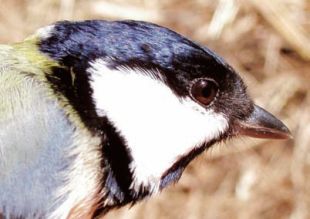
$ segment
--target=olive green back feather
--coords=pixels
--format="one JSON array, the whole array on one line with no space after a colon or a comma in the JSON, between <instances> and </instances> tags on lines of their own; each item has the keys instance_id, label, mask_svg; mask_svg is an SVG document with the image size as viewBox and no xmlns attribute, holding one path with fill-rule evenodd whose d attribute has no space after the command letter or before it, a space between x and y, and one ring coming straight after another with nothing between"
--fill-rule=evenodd
<instances>
[{"instance_id":1,"label":"olive green back feather","mask_svg":"<svg viewBox=\"0 0 310 219\"><path fill-rule=\"evenodd\" d=\"M39 51L38 43L40 39L34 35L22 42L9 45L0 45L0 119L7 118L14 112L22 108L31 98L32 92L36 92L32 85L33 82L40 84L46 93L46 98L58 99L57 100L59 104L66 112L70 120L78 126L82 128L84 126L74 109L68 104L68 100L61 94L54 91L52 86L47 79L48 75L52 76L52 69L55 67L63 68L58 63Z\"/></svg>"}]
</instances>

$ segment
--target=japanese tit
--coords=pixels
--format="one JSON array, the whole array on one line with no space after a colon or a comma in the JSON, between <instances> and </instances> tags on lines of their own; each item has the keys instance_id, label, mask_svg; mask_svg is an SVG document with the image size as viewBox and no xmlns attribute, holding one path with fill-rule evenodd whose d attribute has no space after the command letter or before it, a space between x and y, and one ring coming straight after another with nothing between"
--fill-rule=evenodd
<instances>
[{"instance_id":1,"label":"japanese tit","mask_svg":"<svg viewBox=\"0 0 310 219\"><path fill-rule=\"evenodd\" d=\"M22 42L9 45L0 45L0 210L5 218L95 218L116 207L135 202L160 191L168 185L177 181L190 161L217 142L239 135L243 135L262 138L273 138L284 139L290 137L290 133L284 124L269 113L253 103L240 76L220 57L206 47L199 45L168 29L150 23L135 21L115 21L89 20L91 21L73 22L63 21L41 29Z\"/></svg>"}]
</instances>

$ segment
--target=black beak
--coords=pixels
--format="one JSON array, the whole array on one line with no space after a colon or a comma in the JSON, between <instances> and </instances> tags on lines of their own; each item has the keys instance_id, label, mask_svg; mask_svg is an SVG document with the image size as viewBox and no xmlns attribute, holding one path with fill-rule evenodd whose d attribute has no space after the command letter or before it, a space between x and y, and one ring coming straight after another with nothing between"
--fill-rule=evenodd
<instances>
[{"instance_id":1,"label":"black beak","mask_svg":"<svg viewBox=\"0 0 310 219\"><path fill-rule=\"evenodd\" d=\"M262 108L256 105L254 105L254 109L250 116L245 120L243 121L237 121L235 128L236 133L238 134L259 138L283 139L293 138L288 128L279 120L271 114Z\"/></svg>"}]
</instances>

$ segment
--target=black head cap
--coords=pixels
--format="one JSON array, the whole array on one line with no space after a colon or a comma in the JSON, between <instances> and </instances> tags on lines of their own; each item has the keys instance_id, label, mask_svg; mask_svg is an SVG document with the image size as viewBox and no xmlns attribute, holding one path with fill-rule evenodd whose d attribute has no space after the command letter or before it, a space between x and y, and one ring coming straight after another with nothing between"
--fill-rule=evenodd
<instances>
[{"instance_id":1,"label":"black head cap","mask_svg":"<svg viewBox=\"0 0 310 219\"><path fill-rule=\"evenodd\" d=\"M207 48L201 46L166 28L157 25L144 22L134 21L116 21L112 22L99 20L90 20L92 21L74 22L65 21L56 23L49 37L44 39L40 43L40 50L65 66L73 69L75 73L86 74L86 70L91 62L99 58L107 59L110 68L118 68L122 67L137 68L145 70L149 70L156 69L159 75L154 75L162 80L181 98L189 95L188 87L191 82L198 78L209 78L215 81L219 86L219 96L213 105L215 111L224 113L229 118L244 118L254 109L251 101L246 94L246 89L241 79L234 71L224 60Z\"/></svg>"}]
</instances>

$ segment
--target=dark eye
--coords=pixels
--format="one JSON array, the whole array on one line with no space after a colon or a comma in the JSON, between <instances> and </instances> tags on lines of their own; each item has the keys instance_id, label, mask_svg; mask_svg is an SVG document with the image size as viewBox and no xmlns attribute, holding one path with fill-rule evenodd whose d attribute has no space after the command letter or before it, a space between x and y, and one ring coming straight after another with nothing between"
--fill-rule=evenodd
<instances>
[{"instance_id":1,"label":"dark eye","mask_svg":"<svg viewBox=\"0 0 310 219\"><path fill-rule=\"evenodd\" d=\"M190 90L192 97L200 103L204 105L209 105L214 99L218 91L218 87L217 83L211 80L205 79L200 79L196 81L195 82L191 87L191 90Z\"/></svg>"}]
</instances>

